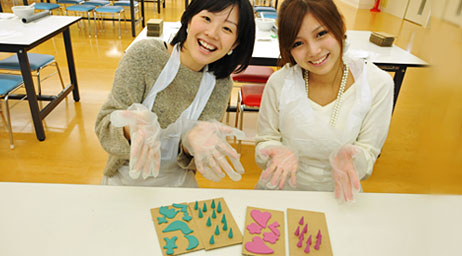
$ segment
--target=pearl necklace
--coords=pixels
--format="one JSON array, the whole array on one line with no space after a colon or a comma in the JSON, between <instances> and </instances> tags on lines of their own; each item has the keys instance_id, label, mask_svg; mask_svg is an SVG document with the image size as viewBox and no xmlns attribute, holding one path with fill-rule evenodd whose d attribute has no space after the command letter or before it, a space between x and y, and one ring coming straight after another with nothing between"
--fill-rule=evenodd
<instances>
[{"instance_id":1,"label":"pearl necklace","mask_svg":"<svg viewBox=\"0 0 462 256\"><path fill-rule=\"evenodd\" d=\"M343 99L343 95L345 90L346 82L347 84L348 78L349 68L347 64L344 64L344 68L342 78L341 84L340 86L334 107L330 120L329 124L333 127L335 127L335 126ZM309 78L309 71L305 70L303 70L303 76L305 83L306 94L308 98Z\"/></svg>"}]
</instances>

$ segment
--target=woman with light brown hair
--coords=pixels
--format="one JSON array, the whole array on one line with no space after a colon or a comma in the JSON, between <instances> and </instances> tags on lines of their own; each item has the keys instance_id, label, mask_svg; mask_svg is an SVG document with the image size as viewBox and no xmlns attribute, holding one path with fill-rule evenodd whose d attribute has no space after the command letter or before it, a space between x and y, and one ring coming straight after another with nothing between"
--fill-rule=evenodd
<instances>
[{"instance_id":1,"label":"woman with light brown hair","mask_svg":"<svg viewBox=\"0 0 462 256\"><path fill-rule=\"evenodd\" d=\"M387 136L392 111L393 95L393 81L389 75L370 62L354 58L345 51L346 30L342 16L332 0L285 0L279 9L278 18L278 31L281 69L274 73L268 81L264 91L258 119L256 158L258 164L264 170L257 185L261 189L281 189L335 191L337 197L347 201L353 199L353 191L361 189L359 179L365 179L371 175L374 164Z\"/></svg>"}]
</instances>

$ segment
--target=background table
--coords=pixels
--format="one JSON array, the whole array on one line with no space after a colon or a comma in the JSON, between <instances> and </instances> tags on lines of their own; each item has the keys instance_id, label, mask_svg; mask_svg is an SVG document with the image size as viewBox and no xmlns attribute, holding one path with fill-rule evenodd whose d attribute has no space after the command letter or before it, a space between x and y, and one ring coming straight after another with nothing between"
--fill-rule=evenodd
<instances>
[{"instance_id":1,"label":"background table","mask_svg":"<svg viewBox=\"0 0 462 256\"><path fill-rule=\"evenodd\" d=\"M10 19L0 20L0 52L13 52L17 54L20 63L22 76L25 84L26 92L35 129L37 138L41 141L45 140L45 134L42 121L72 90L74 100L79 101L80 99L70 36L69 27L81 19L81 17L67 16L56 16L47 16L38 20L25 24L20 21L17 17ZM46 96L48 95L37 96L32 78L27 52L38 45L60 33L63 34L70 78L70 83L58 95ZM37 99L51 101L40 111Z\"/></svg>"},{"instance_id":2,"label":"background table","mask_svg":"<svg viewBox=\"0 0 462 256\"><path fill-rule=\"evenodd\" d=\"M366 59L372 62L382 69L386 71L395 73L394 78L395 87L394 90L394 104L396 104L405 73L408 67L425 67L429 64L421 59L395 45L391 47L381 47L374 44L369 41L371 31L359 31L347 30L348 51L357 57ZM257 27L255 44L250 65L254 65L273 66L277 66L277 62L279 57L279 46L278 41L273 32L267 32L259 31ZM181 23L177 22L164 22L164 26L162 38L166 41L180 28ZM147 38L147 28L144 28L132 43Z\"/></svg>"},{"instance_id":3,"label":"background table","mask_svg":"<svg viewBox=\"0 0 462 256\"><path fill-rule=\"evenodd\" d=\"M288 208L325 212L334 255L339 256L345 255L364 256L460 255L462 220L462 196L447 196L400 194L382 194L360 193L355 204L338 204L330 192L265 191L247 190L201 189L136 187L18 183L0 183L0 255L18 256L35 255L59 256L86 255L160 255L160 248L149 209L181 202L191 202L220 197L225 199L241 231L244 229L245 213L246 207L251 206L284 211ZM186 255L241 255L241 244L209 251L199 251Z\"/></svg>"}]
</instances>

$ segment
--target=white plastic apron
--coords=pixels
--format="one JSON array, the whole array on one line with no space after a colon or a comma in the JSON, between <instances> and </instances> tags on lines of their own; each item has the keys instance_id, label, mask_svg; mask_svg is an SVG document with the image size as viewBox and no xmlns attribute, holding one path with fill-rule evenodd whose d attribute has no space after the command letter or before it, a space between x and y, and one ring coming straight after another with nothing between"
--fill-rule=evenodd
<instances>
[{"instance_id":1,"label":"white plastic apron","mask_svg":"<svg viewBox=\"0 0 462 256\"><path fill-rule=\"evenodd\" d=\"M151 186L197 187L197 183L193 172L180 168L177 163L178 150L182 132L190 128L194 121L197 120L205 107L215 86L215 77L211 72L207 72L207 67L205 67L199 89L191 105L182 113L175 123L170 124L167 128L161 130L160 136L161 144L161 162L159 174L157 178L149 177L143 180L142 175L137 179L133 179L128 175L129 170L128 166L123 166L119 169L117 174L109 178L108 184L126 185ZM180 64L180 52L178 44L174 46L171 56L161 72L154 85L142 104L148 108L152 110L157 94L161 91L165 89L173 80L178 72Z\"/></svg>"},{"instance_id":2,"label":"white plastic apron","mask_svg":"<svg viewBox=\"0 0 462 256\"><path fill-rule=\"evenodd\" d=\"M286 77L281 91L279 111L279 125L282 136L282 143L298 153L299 163L297 174L297 185L294 189L286 182L284 189L291 190L308 190L333 191L334 187L329 160L329 154L343 145L354 142L359 134L362 122L371 105L371 94L366 75L366 66L362 60L353 61L345 58L355 79L355 83L343 94L344 99L334 128L329 123L335 101L322 107L307 98L301 68L296 65L289 69L290 74ZM347 97L356 102L351 106L346 106ZM260 181L258 187L264 187L264 182Z\"/></svg>"}]
</instances>

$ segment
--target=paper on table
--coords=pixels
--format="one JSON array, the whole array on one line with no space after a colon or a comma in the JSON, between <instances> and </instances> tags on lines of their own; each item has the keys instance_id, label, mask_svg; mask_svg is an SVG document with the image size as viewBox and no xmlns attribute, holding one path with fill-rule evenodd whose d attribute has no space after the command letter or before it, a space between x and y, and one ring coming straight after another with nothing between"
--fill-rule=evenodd
<instances>
[{"instance_id":1,"label":"paper on table","mask_svg":"<svg viewBox=\"0 0 462 256\"><path fill-rule=\"evenodd\" d=\"M0 20L5 20L12 19L16 16L12 13L0 13Z\"/></svg>"},{"instance_id":2,"label":"paper on table","mask_svg":"<svg viewBox=\"0 0 462 256\"><path fill-rule=\"evenodd\" d=\"M22 18L22 22L24 23L28 23L33 21L44 17L49 15L49 12L47 11L43 11L38 13L37 13L31 16L26 18Z\"/></svg>"}]
</instances>

